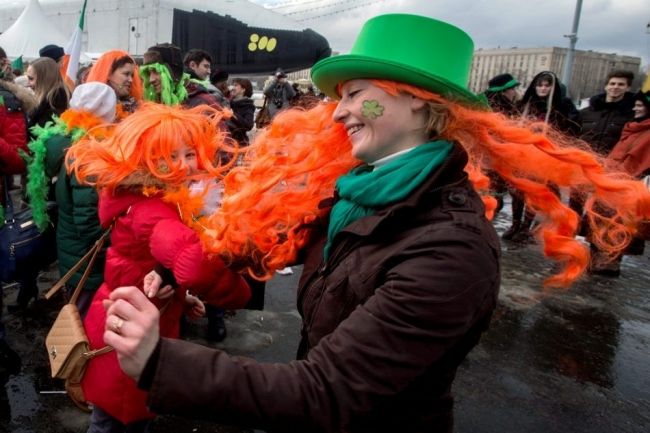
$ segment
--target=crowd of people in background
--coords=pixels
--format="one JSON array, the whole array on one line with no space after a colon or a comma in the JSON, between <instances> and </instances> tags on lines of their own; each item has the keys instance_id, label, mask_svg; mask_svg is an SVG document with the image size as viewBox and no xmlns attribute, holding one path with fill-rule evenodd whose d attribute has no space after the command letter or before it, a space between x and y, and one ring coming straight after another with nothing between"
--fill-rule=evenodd
<instances>
[{"instance_id":1,"label":"crowd of people in background","mask_svg":"<svg viewBox=\"0 0 650 433\"><path fill-rule=\"evenodd\" d=\"M604 84L604 92L591 97L587 106L579 110L566 95L566 87L552 71L543 71L537 74L522 94L518 91L520 84L509 72L492 77L484 94L493 110L512 118L528 118L540 122L540 128L581 139L593 151L605 158L608 166L641 180L650 174L650 143L648 139L647 126L650 115L647 109L650 103L650 92L632 92L633 73L625 70L614 70L609 73ZM570 206L581 219L581 233L590 243L592 257L588 272L595 274L615 277L620 274L620 261L624 254L643 254L644 240L635 237L626 250L613 259L599 250L598 245L592 241L585 219L592 217L584 213L584 203L587 197L582 191L570 190L564 192ZM526 205L520 192L497 177L492 177L493 190L500 198L507 193L511 195L512 212L512 224L502 235L503 239L514 242L531 242L534 238L530 232L535 220L535 214ZM556 187L551 186L559 197L562 192Z\"/></svg>"},{"instance_id":2,"label":"crowd of people in background","mask_svg":"<svg viewBox=\"0 0 650 433\"><path fill-rule=\"evenodd\" d=\"M162 337L179 338L186 318L208 317L207 339L216 343L228 337L224 317L228 309L264 309L265 284L206 253L189 221L162 199L180 183L188 187L187 203L200 199L194 218L206 217L220 206L225 173L246 163L244 152L251 144L257 110L252 81L215 67L211 54L198 48L183 52L174 44L162 43L148 48L141 62L123 50L110 50L79 72L76 87L70 89L61 76L62 48L48 44L17 79L5 51L0 51L0 200L4 206L10 191L29 201L39 225L55 227L56 252L27 268L17 269L11 280L17 284L16 299L6 309L19 315L38 296L37 273L58 257L58 271L64 276L110 226L111 245L102 249L77 303L93 347L102 347L107 326L119 336L127 322L105 308L113 299L111 292L121 286L139 286L155 301ZM456 366L476 342L489 321L498 289L498 247L482 219L483 204L462 172L468 157L457 145L441 139L440 124L431 125L412 142L405 139L409 122L419 123L422 116L412 114L426 105L432 114L441 106L466 114L447 93L439 101L433 93L442 89L408 79L394 88L377 69L374 76L345 76L325 90L343 101L326 114L353 131L373 128L387 106L405 114L375 131L405 142L386 153L373 148L357 150L355 156L366 164L337 183L337 199L348 208L335 207L330 237L322 246L327 264L333 237L347 225L388 203L398 211L411 206L421 209L427 193L402 179L405 169L384 180L376 169L415 148L426 156L452 161L454 165L423 167L408 159L413 173L442 171L463 185L445 206L468 209L463 217L480 233L459 233L490 247L474 251L484 269L472 268L476 278L483 276L481 300L472 297L478 320L469 322L457 348L444 350L444 379L431 373L422 383L435 387L440 399L430 404L447 423L445 403ZM587 107L578 111L555 72L541 71L525 88L508 70L491 79L481 99L450 86L462 105L474 109L485 100L501 121L531 125L532 131L551 138L560 136L598 154L608 168L640 180L650 177L650 92L632 91L633 73L616 70L608 74L603 93L592 96ZM83 384L92 412L89 432L146 431L152 415L147 404L147 393L121 369L116 352L91 361ZM595 220L618 217L608 209L587 205L592 198L588 192L547 181L544 186L569 205L580 220L578 233L591 245L590 273L618 277L623 254L642 254L645 240L638 238L614 256L602 243L603 235L590 232ZM528 243L536 241L539 206L529 200L527 190L505 178L497 162L487 171L497 213L502 210L505 196L510 194L512 225L500 236L507 242ZM310 83L305 92L278 67L261 89L271 122L301 122L281 113L326 109L319 89ZM385 202L359 205L355 200L360 181L393 182L416 193L417 200L366 192ZM0 285L0 367L11 374L20 370L20 356L9 347L2 316ZM138 169L128 173L115 157L124 149L129 149L128 162ZM328 355L301 344L304 361ZM312 329L304 329L303 344L319 345ZM84 270L80 269L65 287L70 297ZM376 248L387 248L378 240L376 245L361 252L380 260ZM360 264L365 280L354 281L362 286L377 276ZM436 220L435 214L423 212L415 227ZM356 92L367 92L363 107L353 106ZM149 365L142 373L150 388L155 372ZM159 343L152 356L155 363L168 347ZM56 214L47 213L47 201L57 203ZM391 222L391 215L382 215L376 223ZM336 350L336 341L327 340L328 349ZM362 250L353 244L344 244L353 251ZM233 369L220 357L220 365ZM329 323L331 333L339 324ZM13 183L20 175L23 185Z\"/></svg>"},{"instance_id":3,"label":"crowd of people in background","mask_svg":"<svg viewBox=\"0 0 650 433\"><path fill-rule=\"evenodd\" d=\"M104 140L108 135L107 125L121 123L150 102L189 108L208 106L204 111L205 122L212 122L214 111L231 110L232 114L218 121L216 131L227 132L233 149L248 147L257 109L253 98L253 83L246 77L229 78L227 71L213 67L211 54L201 49L191 49L184 55L174 44L164 43L149 48L140 62L123 50L109 50L91 63L80 66L75 87L70 89L63 78L64 49L56 45L47 45L40 50L41 57L20 68L15 68L0 47L0 94L2 98L0 134L0 201L3 206L11 191L17 192L20 201L33 208L34 218L43 227L54 227L56 235L56 250L25 267L19 267L3 285L13 282L17 287L15 301L6 306L10 313L19 314L25 311L38 296L37 278L40 271L57 259L60 276L69 272L103 233L98 192L94 186L83 184L74 173L68 173L66 153L80 138ZM221 342L227 335L224 319L225 307L263 309L265 283L245 276L246 285L253 290L248 302L207 302L197 309L208 318L206 340ZM273 116L282 110L297 106L309 108L321 101L311 86L306 93L291 85L282 70L268 80L268 96L272 103ZM76 302L82 319L86 318L96 293L105 279L107 259L105 246L99 254ZM0 361L4 373L16 373L20 368L20 357L8 346L4 326L0 319ZM84 271L82 267L65 284L66 297L71 296ZM96 410L92 424L110 424L112 417ZM56 212L47 212L46 202L56 202ZM219 151L222 162L229 163L229 152ZM180 315L181 326L186 318Z\"/></svg>"}]
</instances>

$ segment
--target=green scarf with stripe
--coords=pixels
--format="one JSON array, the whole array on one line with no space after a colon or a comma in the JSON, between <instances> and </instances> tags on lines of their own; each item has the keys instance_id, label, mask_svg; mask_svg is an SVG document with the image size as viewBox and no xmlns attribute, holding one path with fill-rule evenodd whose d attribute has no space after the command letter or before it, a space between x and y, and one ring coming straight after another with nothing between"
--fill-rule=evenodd
<instances>
[{"instance_id":1,"label":"green scarf with stripe","mask_svg":"<svg viewBox=\"0 0 650 433\"><path fill-rule=\"evenodd\" d=\"M349 173L339 178L336 183L336 188L340 198L332 209L328 229L328 236L324 251L325 261L329 257L330 249L334 238L341 230L353 222L366 216L372 215L378 209L402 200L409 195L427 179L434 170L442 164L452 150L453 145L446 141L439 140L420 145L375 170L371 166L365 165L354 169Z\"/></svg>"}]
</instances>

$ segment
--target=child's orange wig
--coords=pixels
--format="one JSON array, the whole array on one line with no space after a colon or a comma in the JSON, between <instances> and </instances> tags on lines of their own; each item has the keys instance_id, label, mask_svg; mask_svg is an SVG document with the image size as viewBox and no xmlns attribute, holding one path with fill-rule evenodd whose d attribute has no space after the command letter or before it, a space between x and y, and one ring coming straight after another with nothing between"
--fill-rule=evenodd
<instances>
[{"instance_id":1,"label":"child's orange wig","mask_svg":"<svg viewBox=\"0 0 650 433\"><path fill-rule=\"evenodd\" d=\"M563 264L561 272L545 281L548 286L567 286L583 273L589 261L589 251L574 238L580 219L546 186L550 183L563 187L576 188L590 194L586 209L595 242L600 248L613 254L620 252L635 233L638 222L650 218L650 195L642 184L622 175L605 172L600 157L588 150L587 145L551 131L544 134L539 123L522 124L495 113L469 108L414 86L382 80L372 80L374 84L391 94L405 92L427 101L448 107L446 127L437 133L436 137L460 143L467 150L470 159L466 170L478 191L487 191L489 182L483 172L487 169L494 170L525 195L526 203L543 219L537 234L543 242L545 254ZM250 148L247 165L233 170L225 179L225 196L222 209L205 222L204 241L209 250L224 254L233 263L243 263L251 274L259 278L270 278L272 272L295 259L298 249L307 243L309 231L303 229L319 215L319 202L332 195L336 178L346 172L356 163L350 156L350 145L346 132L330 118L336 103L320 105L310 111L288 110L277 116L271 126L256 138ZM485 195L486 212L490 217L494 209L494 199ZM610 211L597 213L593 208L606 208Z\"/></svg>"},{"instance_id":2,"label":"child's orange wig","mask_svg":"<svg viewBox=\"0 0 650 433\"><path fill-rule=\"evenodd\" d=\"M87 75L86 82L91 82L95 81L107 84L110 76L116 68L115 65L122 63L129 63L134 65L134 73L131 86L130 95L138 101L142 100L143 94L143 88L139 73L137 64L133 58L126 52L121 50L112 50L106 52L100 56Z\"/></svg>"},{"instance_id":3,"label":"child's orange wig","mask_svg":"<svg viewBox=\"0 0 650 433\"><path fill-rule=\"evenodd\" d=\"M108 139L99 141L88 137L81 140L70 148L67 159L69 163L68 168L83 182L113 191L128 179L135 177L152 179L154 184L183 185L187 180L187 169L174 161L173 156L181 143L195 149L197 153L198 169L220 179L230 166L219 164L219 152L230 152L236 150L228 145L229 141L227 136L220 126L222 113L206 106L200 106L190 109L185 109L150 103L142 105L138 110L115 127Z\"/></svg>"}]
</instances>

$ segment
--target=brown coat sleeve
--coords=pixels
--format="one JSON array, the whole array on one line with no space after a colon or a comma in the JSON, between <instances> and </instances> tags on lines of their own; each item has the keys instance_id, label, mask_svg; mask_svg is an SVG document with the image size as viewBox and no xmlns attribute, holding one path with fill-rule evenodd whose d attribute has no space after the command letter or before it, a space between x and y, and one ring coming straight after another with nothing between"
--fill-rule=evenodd
<instances>
[{"instance_id":1,"label":"brown coat sleeve","mask_svg":"<svg viewBox=\"0 0 650 433\"><path fill-rule=\"evenodd\" d=\"M387 279L364 304L360 306L329 335L310 351L306 359L285 364L262 364L250 359L230 356L224 352L181 341L162 340L149 398L152 411L213 420L225 423L291 431L341 431L352 425L361 423L380 403L385 404L424 374L453 348L461 360L479 338L473 329L488 319L495 306L499 282L498 258L480 235L469 230L443 227L419 238L390 271Z\"/></svg>"}]
</instances>

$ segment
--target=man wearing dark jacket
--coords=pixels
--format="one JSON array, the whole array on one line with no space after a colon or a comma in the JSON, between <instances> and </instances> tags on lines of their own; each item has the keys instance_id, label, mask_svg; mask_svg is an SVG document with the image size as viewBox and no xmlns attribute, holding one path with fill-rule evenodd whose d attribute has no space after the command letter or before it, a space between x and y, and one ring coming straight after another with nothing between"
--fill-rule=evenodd
<instances>
[{"instance_id":1,"label":"man wearing dark jacket","mask_svg":"<svg viewBox=\"0 0 650 433\"><path fill-rule=\"evenodd\" d=\"M634 76L633 72L622 70L615 70L608 74L604 93L598 94L590 98L589 106L580 110L581 127L582 133L580 137L590 145L592 149L603 156L607 156L619 139L623 128L624 124L633 118L634 94L629 92ZM578 215L582 216L585 198L578 191L571 191L569 205Z\"/></svg>"},{"instance_id":2,"label":"man wearing dark jacket","mask_svg":"<svg viewBox=\"0 0 650 433\"><path fill-rule=\"evenodd\" d=\"M596 95L590 98L589 106L579 111L582 122L582 133L581 138L587 142L593 150L604 157L608 155L620 138L624 125L634 117L633 107L635 102L635 95L629 91L634 77L633 72L622 70L615 70L608 74L604 93ZM620 256L617 260L609 261L597 260L601 253L595 244L591 244L592 258L589 271L596 274L617 277L620 272ZM570 194L569 206L580 216L582 216L586 197L582 192L572 190ZM584 230L580 231L589 238L589 233Z\"/></svg>"},{"instance_id":3,"label":"man wearing dark jacket","mask_svg":"<svg viewBox=\"0 0 650 433\"><path fill-rule=\"evenodd\" d=\"M185 55L183 62L184 63L185 71L189 76L189 82L197 84L203 87L211 94L215 96L221 107L229 107L229 102L222 91L218 87L211 83L211 77L213 73L212 68L212 58L207 51L199 49L190 49ZM223 72L217 69L214 73ZM226 81L228 76L226 72Z\"/></svg>"},{"instance_id":4,"label":"man wearing dark jacket","mask_svg":"<svg viewBox=\"0 0 650 433\"><path fill-rule=\"evenodd\" d=\"M608 75L604 93L593 96L590 100L589 106L580 111L582 122L582 133L581 138L591 145L593 150L603 155L607 156L620 137L624 124L633 118L634 94L629 92L634 76L631 71L618 70L612 72Z\"/></svg>"}]
</instances>

